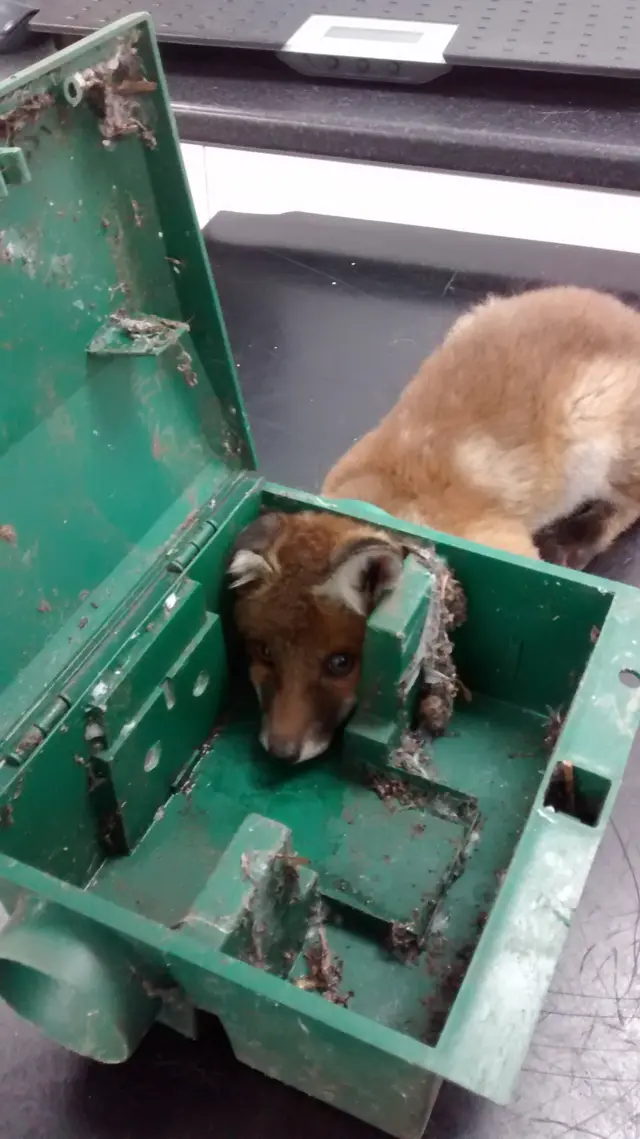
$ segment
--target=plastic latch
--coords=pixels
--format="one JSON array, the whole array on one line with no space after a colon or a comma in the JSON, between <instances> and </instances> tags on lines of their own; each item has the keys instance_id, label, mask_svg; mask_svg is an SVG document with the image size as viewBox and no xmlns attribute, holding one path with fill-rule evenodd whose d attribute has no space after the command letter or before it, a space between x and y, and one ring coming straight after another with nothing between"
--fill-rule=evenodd
<instances>
[{"instance_id":1,"label":"plastic latch","mask_svg":"<svg viewBox=\"0 0 640 1139\"><path fill-rule=\"evenodd\" d=\"M9 186L25 184L31 181L31 174L21 147L0 147L0 197L8 197Z\"/></svg>"}]
</instances>

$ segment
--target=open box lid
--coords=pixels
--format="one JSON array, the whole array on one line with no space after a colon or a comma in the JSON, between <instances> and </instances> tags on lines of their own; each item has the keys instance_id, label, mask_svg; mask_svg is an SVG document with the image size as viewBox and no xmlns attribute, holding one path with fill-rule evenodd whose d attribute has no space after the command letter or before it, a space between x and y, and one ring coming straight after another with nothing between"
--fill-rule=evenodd
<instances>
[{"instance_id":1,"label":"open box lid","mask_svg":"<svg viewBox=\"0 0 640 1139\"><path fill-rule=\"evenodd\" d=\"M127 18L18 74L0 87L0 620L0 740L7 740L102 629L102 637L121 605L166 558L173 537L212 510L246 468L255 466L252 445L211 273L187 185L155 36L145 15Z\"/></svg>"}]
</instances>

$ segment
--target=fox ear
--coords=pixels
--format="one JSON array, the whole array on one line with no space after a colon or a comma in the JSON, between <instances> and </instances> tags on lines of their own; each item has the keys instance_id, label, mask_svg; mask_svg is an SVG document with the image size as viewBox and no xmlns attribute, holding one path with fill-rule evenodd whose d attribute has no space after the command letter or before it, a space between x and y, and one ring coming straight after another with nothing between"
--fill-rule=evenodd
<instances>
[{"instance_id":1,"label":"fox ear","mask_svg":"<svg viewBox=\"0 0 640 1139\"><path fill-rule=\"evenodd\" d=\"M281 527L281 516L276 513L269 513L261 516L242 531L236 540L232 549L227 569L230 579L230 588L235 589L265 579L277 571L277 563L273 557L268 558L268 552Z\"/></svg>"},{"instance_id":2,"label":"fox ear","mask_svg":"<svg viewBox=\"0 0 640 1139\"><path fill-rule=\"evenodd\" d=\"M403 565L402 550L380 531L367 534L361 534L346 541L334 554L328 578L318 589L319 593L339 602L361 616L369 616L383 595L395 588L401 574Z\"/></svg>"}]
</instances>

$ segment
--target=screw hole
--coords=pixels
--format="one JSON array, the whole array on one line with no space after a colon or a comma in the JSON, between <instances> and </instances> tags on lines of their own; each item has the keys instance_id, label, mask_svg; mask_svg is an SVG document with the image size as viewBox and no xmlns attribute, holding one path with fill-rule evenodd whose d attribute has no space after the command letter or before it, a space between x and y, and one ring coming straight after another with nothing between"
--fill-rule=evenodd
<instances>
[{"instance_id":1,"label":"screw hole","mask_svg":"<svg viewBox=\"0 0 640 1139\"><path fill-rule=\"evenodd\" d=\"M144 765L144 771L148 773L154 770L159 765L161 754L161 747L160 743L156 743L150 748L145 757L143 767Z\"/></svg>"},{"instance_id":2,"label":"screw hole","mask_svg":"<svg viewBox=\"0 0 640 1139\"><path fill-rule=\"evenodd\" d=\"M63 92L65 99L69 105L76 107L82 102L83 96L84 81L80 75L74 75L64 80L63 87Z\"/></svg>"},{"instance_id":3,"label":"screw hole","mask_svg":"<svg viewBox=\"0 0 640 1139\"><path fill-rule=\"evenodd\" d=\"M619 674L619 679L623 685L629 688L636 688L640 687L640 675L637 671L629 669L622 669Z\"/></svg>"},{"instance_id":4,"label":"screw hole","mask_svg":"<svg viewBox=\"0 0 640 1139\"><path fill-rule=\"evenodd\" d=\"M193 694L195 698L202 696L206 690L209 684L209 674L205 671L201 671L197 677L193 687Z\"/></svg>"}]
</instances>

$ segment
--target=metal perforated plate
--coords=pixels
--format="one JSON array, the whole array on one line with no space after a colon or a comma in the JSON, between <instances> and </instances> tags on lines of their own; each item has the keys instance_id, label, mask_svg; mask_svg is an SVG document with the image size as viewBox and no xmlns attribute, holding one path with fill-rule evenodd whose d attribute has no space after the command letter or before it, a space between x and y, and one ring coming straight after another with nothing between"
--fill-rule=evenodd
<instances>
[{"instance_id":1,"label":"metal perforated plate","mask_svg":"<svg viewBox=\"0 0 640 1139\"><path fill-rule=\"evenodd\" d=\"M614 71L632 74L640 71L640 3L636 0L480 0L470 5L446 52L447 61L451 63L483 65L572 72L603 73Z\"/></svg>"},{"instance_id":2,"label":"metal perforated plate","mask_svg":"<svg viewBox=\"0 0 640 1139\"><path fill-rule=\"evenodd\" d=\"M591 73L614 71L626 73L640 72L640 0L325 0L187 0L151 0L144 6L152 15L159 38L168 42L278 51L312 14L323 15L441 22L459 25L445 54L448 63ZM140 9L140 0L43 0L42 9L31 25L38 30L81 35Z\"/></svg>"},{"instance_id":3,"label":"metal perforated plate","mask_svg":"<svg viewBox=\"0 0 640 1139\"><path fill-rule=\"evenodd\" d=\"M328 0L200 0L151 0L143 5L140 0L43 0L42 8L31 25L41 31L83 34L143 8L152 15L158 37L169 42L273 50L281 49L294 32L313 14L319 14L458 23L473 6L474 0Z\"/></svg>"}]
</instances>

